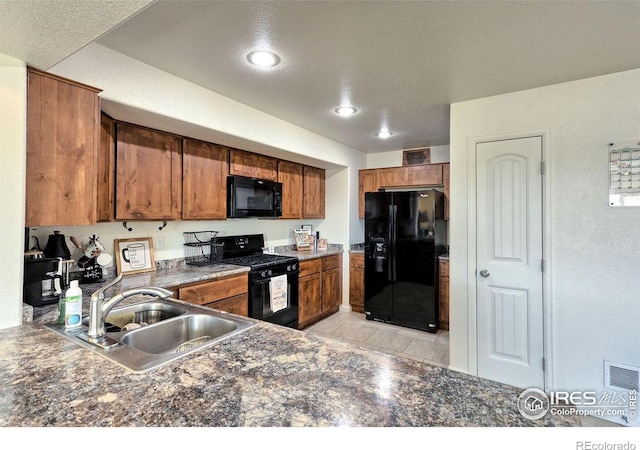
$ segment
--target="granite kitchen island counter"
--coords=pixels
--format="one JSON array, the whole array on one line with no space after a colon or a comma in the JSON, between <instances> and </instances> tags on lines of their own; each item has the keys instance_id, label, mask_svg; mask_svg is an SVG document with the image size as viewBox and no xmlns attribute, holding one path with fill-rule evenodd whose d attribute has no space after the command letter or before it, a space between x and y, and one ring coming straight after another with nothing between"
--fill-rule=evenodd
<instances>
[{"instance_id":1,"label":"granite kitchen island counter","mask_svg":"<svg viewBox=\"0 0 640 450\"><path fill-rule=\"evenodd\" d=\"M0 427L87 426L169 426L173 427L194 426L357 426L388 427L413 426L578 426L578 418L549 416L535 422L522 417L515 408L520 389L476 378L438 367L355 347L333 340L263 322L245 332L169 364L147 372L136 374L108 361L43 327L44 319L0 331ZM54 317L52 312L41 317Z\"/></svg>"}]
</instances>

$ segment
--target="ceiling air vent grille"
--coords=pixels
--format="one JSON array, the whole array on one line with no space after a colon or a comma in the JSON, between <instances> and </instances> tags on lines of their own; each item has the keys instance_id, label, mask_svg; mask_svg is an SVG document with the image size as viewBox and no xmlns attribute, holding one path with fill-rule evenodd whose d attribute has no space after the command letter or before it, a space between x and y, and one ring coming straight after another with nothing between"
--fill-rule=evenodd
<instances>
[{"instance_id":1,"label":"ceiling air vent grille","mask_svg":"<svg viewBox=\"0 0 640 450\"><path fill-rule=\"evenodd\" d=\"M640 368L628 365L613 362L604 360L605 387L609 388L640 391Z\"/></svg>"}]
</instances>

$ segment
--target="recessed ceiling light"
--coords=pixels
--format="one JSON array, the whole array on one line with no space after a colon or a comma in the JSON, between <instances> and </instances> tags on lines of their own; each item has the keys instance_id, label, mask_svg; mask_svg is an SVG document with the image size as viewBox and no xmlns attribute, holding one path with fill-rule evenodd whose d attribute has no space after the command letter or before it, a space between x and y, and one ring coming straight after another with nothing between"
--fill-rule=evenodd
<instances>
[{"instance_id":1,"label":"recessed ceiling light","mask_svg":"<svg viewBox=\"0 0 640 450\"><path fill-rule=\"evenodd\" d=\"M394 134L393 132L387 131L380 131L376 133L375 132L375 136L380 137L378 138L384 139L388 138Z\"/></svg>"},{"instance_id":2,"label":"recessed ceiling light","mask_svg":"<svg viewBox=\"0 0 640 450\"><path fill-rule=\"evenodd\" d=\"M334 110L336 114L346 117L346 116L350 116L356 113L357 109L353 107L349 106L342 106L340 107L339 107Z\"/></svg>"},{"instance_id":3,"label":"recessed ceiling light","mask_svg":"<svg viewBox=\"0 0 640 450\"><path fill-rule=\"evenodd\" d=\"M267 51L253 51L247 55L247 59L253 64L262 67L272 67L277 65L280 61L280 57L274 53Z\"/></svg>"}]
</instances>

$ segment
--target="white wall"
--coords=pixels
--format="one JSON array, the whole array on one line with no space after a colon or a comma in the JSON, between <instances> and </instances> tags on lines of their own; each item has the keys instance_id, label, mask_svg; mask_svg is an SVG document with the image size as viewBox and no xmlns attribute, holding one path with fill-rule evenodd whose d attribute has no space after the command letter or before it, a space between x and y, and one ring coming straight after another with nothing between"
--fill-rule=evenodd
<instances>
[{"instance_id":1,"label":"white wall","mask_svg":"<svg viewBox=\"0 0 640 450\"><path fill-rule=\"evenodd\" d=\"M470 355L476 350L468 347L468 291L467 278L476 268L467 255L468 234L475 228L469 221L468 208L467 175L475 166L467 157L470 139L544 129L549 134L547 168L550 214L548 269L551 296L544 301L551 318L551 366L552 390L603 390L603 359L640 367L640 306L640 244L638 240L640 208L613 208L608 206L608 143L640 139L640 69L600 77L454 104L451 109L451 152L450 273L451 367L468 372Z\"/></svg>"},{"instance_id":2,"label":"white wall","mask_svg":"<svg viewBox=\"0 0 640 450\"><path fill-rule=\"evenodd\" d=\"M0 241L0 252L3 256L3 268L0 272L0 329L20 325L22 317L22 303L16 300L22 298L23 253L24 241L26 158L26 67L24 62L0 54L0 137L0 179L3 185L0 197L0 221L2 228L3 237Z\"/></svg>"},{"instance_id":3,"label":"white wall","mask_svg":"<svg viewBox=\"0 0 640 450\"><path fill-rule=\"evenodd\" d=\"M403 152L405 150L395 150L392 151L367 154L366 158L367 162L367 168L378 168L402 166ZM430 147L430 163L438 163L449 162L450 158L450 148L449 144L444 146L434 146Z\"/></svg>"}]
</instances>

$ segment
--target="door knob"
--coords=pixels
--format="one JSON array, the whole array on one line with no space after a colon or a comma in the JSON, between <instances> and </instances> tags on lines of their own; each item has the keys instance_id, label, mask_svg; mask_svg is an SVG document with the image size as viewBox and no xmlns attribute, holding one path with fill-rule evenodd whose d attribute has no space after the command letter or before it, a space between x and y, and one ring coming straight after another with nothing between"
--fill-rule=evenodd
<instances>
[{"instance_id":1,"label":"door knob","mask_svg":"<svg viewBox=\"0 0 640 450\"><path fill-rule=\"evenodd\" d=\"M485 269L486 270L481 270L480 272L480 276L484 278L485 278L489 277L490 273L489 271Z\"/></svg>"}]
</instances>

